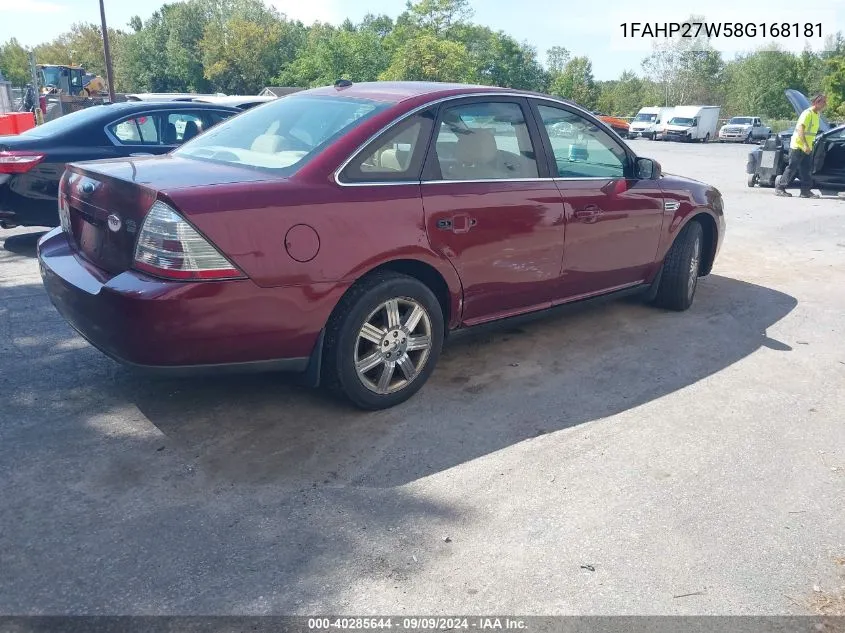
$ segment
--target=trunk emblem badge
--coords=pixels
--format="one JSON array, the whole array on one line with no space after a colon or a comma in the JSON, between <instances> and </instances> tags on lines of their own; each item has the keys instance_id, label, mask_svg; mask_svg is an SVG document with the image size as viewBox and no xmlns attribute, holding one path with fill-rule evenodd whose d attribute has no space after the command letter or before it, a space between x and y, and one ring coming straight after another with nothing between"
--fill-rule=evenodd
<instances>
[{"instance_id":1,"label":"trunk emblem badge","mask_svg":"<svg viewBox=\"0 0 845 633\"><path fill-rule=\"evenodd\" d=\"M110 214L107 219L108 228L113 232L118 232L122 227L122 221L118 215L114 214Z\"/></svg>"}]
</instances>

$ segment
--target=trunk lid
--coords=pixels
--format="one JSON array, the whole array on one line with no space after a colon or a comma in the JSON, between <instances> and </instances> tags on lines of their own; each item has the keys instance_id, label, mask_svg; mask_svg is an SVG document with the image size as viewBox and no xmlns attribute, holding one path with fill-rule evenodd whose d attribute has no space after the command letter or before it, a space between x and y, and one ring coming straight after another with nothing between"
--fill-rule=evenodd
<instances>
[{"instance_id":1,"label":"trunk lid","mask_svg":"<svg viewBox=\"0 0 845 633\"><path fill-rule=\"evenodd\" d=\"M805 110L811 106L809 99L802 92L792 89L785 90L785 94L788 100L793 107L797 116L799 116ZM819 133L829 131L832 127L830 123L820 116L819 119Z\"/></svg>"},{"instance_id":2,"label":"trunk lid","mask_svg":"<svg viewBox=\"0 0 845 633\"><path fill-rule=\"evenodd\" d=\"M252 182L268 179L263 172L169 156L97 161L69 165L63 176L59 203L65 207L60 213L65 215L63 222L71 246L88 261L107 272L116 275L132 267L137 236L148 212L159 195L180 189L236 182Z\"/></svg>"}]
</instances>

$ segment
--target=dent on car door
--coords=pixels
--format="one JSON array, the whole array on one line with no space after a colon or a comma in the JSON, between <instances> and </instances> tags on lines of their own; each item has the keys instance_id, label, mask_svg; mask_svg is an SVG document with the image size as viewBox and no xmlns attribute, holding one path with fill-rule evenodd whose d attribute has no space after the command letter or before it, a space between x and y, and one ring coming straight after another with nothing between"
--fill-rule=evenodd
<instances>
[{"instance_id":1,"label":"dent on car door","mask_svg":"<svg viewBox=\"0 0 845 633\"><path fill-rule=\"evenodd\" d=\"M561 104L538 100L533 103L537 118L540 123L555 179L564 199L566 224L562 267L556 301L561 302L642 282L654 271L665 211L662 191L657 180L642 180L634 177L634 157L626 148L597 124L580 113ZM567 123L573 131L571 136L563 137L546 132L562 122Z\"/></svg>"},{"instance_id":2,"label":"dent on car door","mask_svg":"<svg viewBox=\"0 0 845 633\"><path fill-rule=\"evenodd\" d=\"M560 269L563 247L563 203L541 155L536 124L527 109L527 101L519 98L477 98L452 101L441 106L423 174L422 192L427 232L432 248L450 261L460 276L464 297L462 321L468 325L549 306Z\"/></svg>"}]
</instances>

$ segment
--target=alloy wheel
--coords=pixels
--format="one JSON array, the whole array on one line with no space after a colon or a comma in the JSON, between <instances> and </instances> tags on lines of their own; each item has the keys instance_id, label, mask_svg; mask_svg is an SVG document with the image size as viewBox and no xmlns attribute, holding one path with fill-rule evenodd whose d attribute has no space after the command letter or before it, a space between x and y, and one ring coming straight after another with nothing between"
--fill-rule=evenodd
<instances>
[{"instance_id":1,"label":"alloy wheel","mask_svg":"<svg viewBox=\"0 0 845 633\"><path fill-rule=\"evenodd\" d=\"M382 395L394 393L406 387L420 374L429 358L432 346L432 325L430 316L422 304L412 298L394 298L380 304L365 320L357 335L354 360L357 375L364 386L372 392Z\"/></svg>"}]
</instances>

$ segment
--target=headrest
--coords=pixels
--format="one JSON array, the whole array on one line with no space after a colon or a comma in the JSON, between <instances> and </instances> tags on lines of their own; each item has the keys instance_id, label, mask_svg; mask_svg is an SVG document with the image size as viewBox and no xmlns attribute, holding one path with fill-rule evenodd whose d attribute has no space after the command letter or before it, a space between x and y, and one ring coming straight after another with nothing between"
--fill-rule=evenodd
<instances>
[{"instance_id":1,"label":"headrest","mask_svg":"<svg viewBox=\"0 0 845 633\"><path fill-rule=\"evenodd\" d=\"M253 142L251 146L251 150L264 153L276 153L282 150L283 140L280 136L272 134L265 134L257 137Z\"/></svg>"},{"instance_id":2,"label":"headrest","mask_svg":"<svg viewBox=\"0 0 845 633\"><path fill-rule=\"evenodd\" d=\"M488 163L496 159L498 150L493 132L485 128L478 128L458 134L458 141L456 149L456 157L459 162L466 164L483 164Z\"/></svg>"},{"instance_id":3,"label":"headrest","mask_svg":"<svg viewBox=\"0 0 845 633\"><path fill-rule=\"evenodd\" d=\"M183 137L183 141L186 141L198 135L200 130L199 127L195 121L187 121L184 128Z\"/></svg>"}]
</instances>

